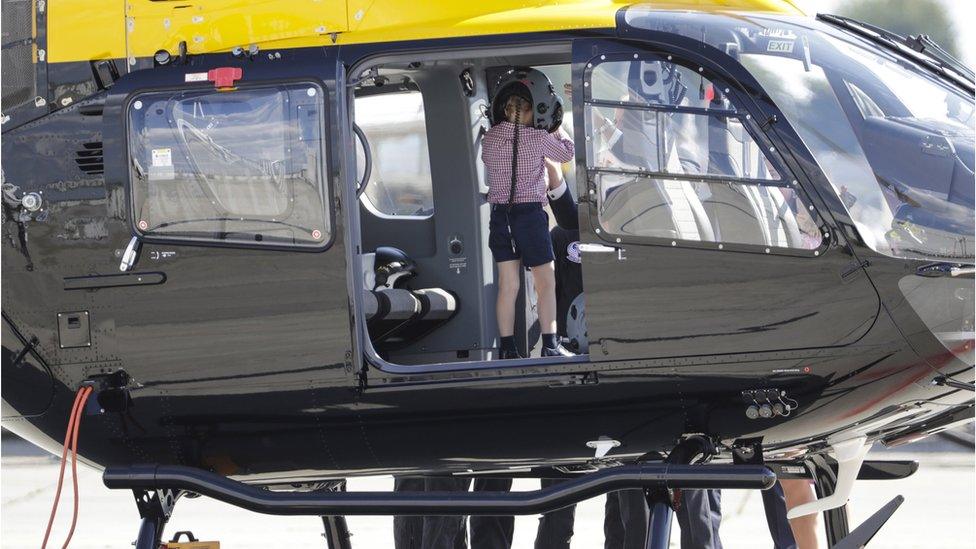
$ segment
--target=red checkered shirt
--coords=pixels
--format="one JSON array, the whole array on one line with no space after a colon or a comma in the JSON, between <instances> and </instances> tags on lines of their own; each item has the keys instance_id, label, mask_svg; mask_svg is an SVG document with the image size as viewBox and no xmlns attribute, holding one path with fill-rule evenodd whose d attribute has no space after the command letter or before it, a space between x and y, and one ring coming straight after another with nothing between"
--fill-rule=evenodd
<instances>
[{"instance_id":1,"label":"red checkered shirt","mask_svg":"<svg viewBox=\"0 0 976 549\"><path fill-rule=\"evenodd\" d=\"M545 157L563 163L572 160L574 156L574 143L560 132L552 133L531 127L521 126L518 133L518 154L516 188L513 202L520 203L546 202L545 194L547 186L545 171ZM514 123L502 122L488 130L482 142L482 159L487 167L489 188L488 201L492 203L507 204L510 198Z\"/></svg>"}]
</instances>

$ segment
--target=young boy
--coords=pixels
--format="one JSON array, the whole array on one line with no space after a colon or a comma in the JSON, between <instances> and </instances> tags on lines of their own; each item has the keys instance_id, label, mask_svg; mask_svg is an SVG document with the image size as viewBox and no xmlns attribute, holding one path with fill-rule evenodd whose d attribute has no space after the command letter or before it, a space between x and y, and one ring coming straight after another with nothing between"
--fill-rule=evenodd
<instances>
[{"instance_id":1,"label":"young boy","mask_svg":"<svg viewBox=\"0 0 976 549\"><path fill-rule=\"evenodd\" d=\"M543 209L546 198L547 185L545 162L547 158L561 163L571 161L574 155L574 144L561 127L552 132L533 126L534 112L532 100L528 95L515 91L506 97L500 96L495 100L504 102L504 118L487 132L482 143L482 158L487 168L491 209L488 242L498 269L497 321L501 339L499 358L504 359L520 358L514 339L515 304L519 289L519 269L522 264L531 270L538 299L538 314L543 340L542 356L573 356L570 352L561 346L557 337L554 259L548 224L548 216Z\"/></svg>"}]
</instances>

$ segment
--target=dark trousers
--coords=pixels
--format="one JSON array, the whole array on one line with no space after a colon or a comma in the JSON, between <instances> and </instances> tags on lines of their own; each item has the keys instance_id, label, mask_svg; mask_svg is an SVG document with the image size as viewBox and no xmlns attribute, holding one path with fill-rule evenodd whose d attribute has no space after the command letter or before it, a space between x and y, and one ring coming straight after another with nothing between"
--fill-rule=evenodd
<instances>
[{"instance_id":1,"label":"dark trousers","mask_svg":"<svg viewBox=\"0 0 976 549\"><path fill-rule=\"evenodd\" d=\"M777 482L772 488L761 492L768 528L774 544L774 549L798 549L791 527L787 518L787 511L784 492L781 484Z\"/></svg>"},{"instance_id":2,"label":"dark trousers","mask_svg":"<svg viewBox=\"0 0 976 549\"><path fill-rule=\"evenodd\" d=\"M539 549L569 549L571 539L574 533L573 529L575 518L575 505L545 514L540 518L534 548ZM541 488L547 488L563 481L556 479L541 479Z\"/></svg>"},{"instance_id":3,"label":"dark trousers","mask_svg":"<svg viewBox=\"0 0 976 549\"><path fill-rule=\"evenodd\" d=\"M514 516L472 516L470 520L471 536L471 549L510 549L512 545L514 529ZM474 481L474 491L494 491L507 492L511 490L512 484L512 479L487 479L479 478Z\"/></svg>"},{"instance_id":4,"label":"dark trousers","mask_svg":"<svg viewBox=\"0 0 976 549\"><path fill-rule=\"evenodd\" d=\"M719 528L721 521L721 490L682 490L678 507L675 512L680 527L681 543L681 549L723 549L719 534Z\"/></svg>"},{"instance_id":5,"label":"dark trousers","mask_svg":"<svg viewBox=\"0 0 976 549\"><path fill-rule=\"evenodd\" d=\"M643 490L635 489L608 493L606 502L604 526L605 540L605 549L645 549L646 531L649 512Z\"/></svg>"},{"instance_id":6,"label":"dark trousers","mask_svg":"<svg viewBox=\"0 0 976 549\"><path fill-rule=\"evenodd\" d=\"M394 516L394 541L396 549L467 549L467 531L464 516ZM429 478L404 477L395 477L394 491L467 491L470 479L444 478L435 477Z\"/></svg>"},{"instance_id":7,"label":"dark trousers","mask_svg":"<svg viewBox=\"0 0 976 549\"><path fill-rule=\"evenodd\" d=\"M721 519L721 495L719 490L683 490L676 513L681 533L681 549L723 549L718 532ZM642 490L626 490L608 494L604 527L605 535L605 549L644 549L646 540L646 531L648 516L648 508Z\"/></svg>"}]
</instances>

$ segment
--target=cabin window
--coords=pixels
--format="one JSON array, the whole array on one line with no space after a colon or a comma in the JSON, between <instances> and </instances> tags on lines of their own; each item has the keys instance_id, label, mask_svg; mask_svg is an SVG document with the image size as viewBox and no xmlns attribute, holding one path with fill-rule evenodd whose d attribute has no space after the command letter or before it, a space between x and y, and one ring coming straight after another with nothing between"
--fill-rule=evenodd
<instances>
[{"instance_id":1,"label":"cabin window","mask_svg":"<svg viewBox=\"0 0 976 549\"><path fill-rule=\"evenodd\" d=\"M330 241L331 229L323 170L324 92L315 84L289 84L222 92L207 90L153 92L137 95L128 105L129 160L134 222L140 234L174 239L246 244L322 247Z\"/></svg>"},{"instance_id":2,"label":"cabin window","mask_svg":"<svg viewBox=\"0 0 976 549\"><path fill-rule=\"evenodd\" d=\"M789 184L751 133L744 112L731 102L726 88L705 78L699 71L666 58L628 54L616 59L606 55L588 65L584 85L587 165L591 188L596 197L598 223L605 232L616 235L684 241L715 242L813 250L821 245L822 237L806 200L797 186Z\"/></svg>"},{"instance_id":3,"label":"cabin window","mask_svg":"<svg viewBox=\"0 0 976 549\"><path fill-rule=\"evenodd\" d=\"M434 214L432 182L423 98L420 90L403 87L389 92L372 93L355 97L355 121L366 136L366 146L370 147L371 159L370 177L362 194L363 204L376 215L404 218L428 218ZM359 168L359 180L362 180L365 161L362 143L357 143L357 164Z\"/></svg>"},{"instance_id":4,"label":"cabin window","mask_svg":"<svg viewBox=\"0 0 976 549\"><path fill-rule=\"evenodd\" d=\"M46 90L38 90L36 86L38 68L41 64L35 62L37 51L37 30L32 11L35 5L34 1L4 1L2 13L3 44L0 56L0 64L3 68L0 101L0 110L6 115L23 105L31 105L39 95L46 95Z\"/></svg>"}]
</instances>

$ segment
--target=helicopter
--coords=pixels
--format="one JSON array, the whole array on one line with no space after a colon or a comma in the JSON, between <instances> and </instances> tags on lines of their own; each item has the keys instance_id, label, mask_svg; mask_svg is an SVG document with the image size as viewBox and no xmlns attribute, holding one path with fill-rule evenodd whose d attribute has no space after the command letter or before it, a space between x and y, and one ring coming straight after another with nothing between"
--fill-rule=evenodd
<instances>
[{"instance_id":1,"label":"helicopter","mask_svg":"<svg viewBox=\"0 0 976 549\"><path fill-rule=\"evenodd\" d=\"M820 498L790 514L823 513L831 547L861 546L893 514L897 501L851 532L844 507L856 479L908 477L918 464L864 459L871 444L900 445L974 420L974 74L925 36L906 38L840 15L807 16L787 0L676 1L659 4L594 1L460 3L338 0L62 2L4 2L4 58L2 120L3 427L57 455L73 447L81 463L103 470L106 487L134 491L142 519L137 548L157 547L178 497L203 495L263 513L318 515L339 530L346 515L507 515L547 512L611 490L645 488L653 525L670 524L672 489L769 488L777 478L813 478ZM582 293L561 308L571 357L542 357L529 277L523 282L515 333L523 358L497 361L496 276L487 243L487 183L479 151L490 122L491 85L512 66L545 72L566 105L563 125L575 142L575 160L561 167L577 212L579 239L570 251L582 267ZM525 493L355 493L336 490L343 478L375 474L564 478L557 486ZM649 528L647 548L667 548L669 528ZM347 547L349 539L333 535L330 547Z\"/></svg>"}]
</instances>

